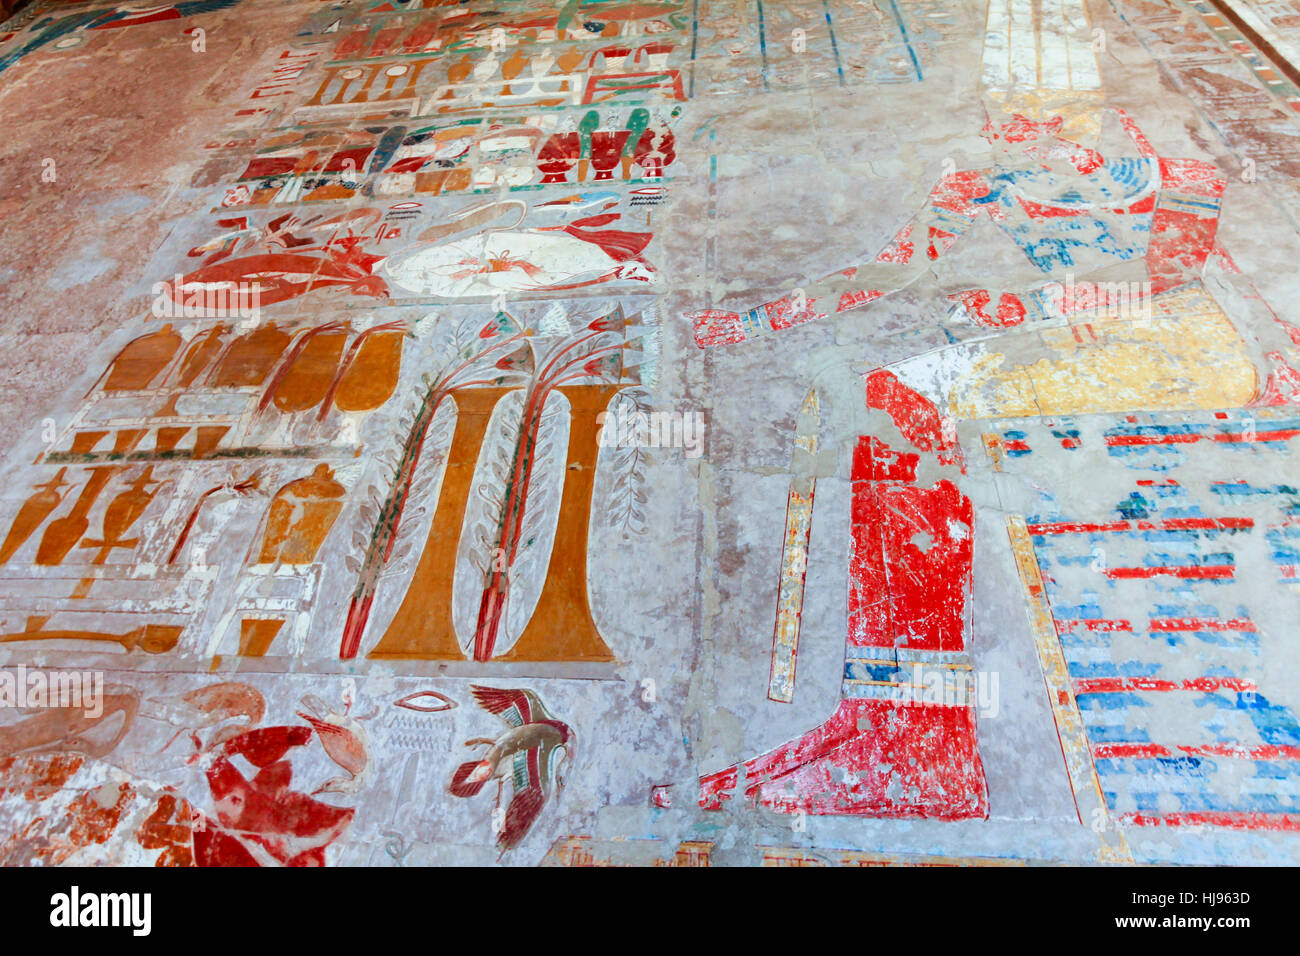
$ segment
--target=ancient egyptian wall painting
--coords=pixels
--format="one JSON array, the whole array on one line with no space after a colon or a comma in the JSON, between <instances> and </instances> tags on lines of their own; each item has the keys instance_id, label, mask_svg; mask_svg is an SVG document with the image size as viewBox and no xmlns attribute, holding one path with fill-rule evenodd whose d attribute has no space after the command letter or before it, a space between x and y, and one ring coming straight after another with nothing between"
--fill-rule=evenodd
<instances>
[{"instance_id":1,"label":"ancient egyptian wall painting","mask_svg":"<svg viewBox=\"0 0 1300 956\"><path fill-rule=\"evenodd\" d=\"M44 673L101 672L102 709L31 706L0 711L0 862L108 862L150 865L838 865L1294 861L1300 808L1300 700L1290 673L1300 617L1300 313L1242 216L1283 249L1300 251L1290 159L1298 93L1202 3L647 0L335 2L291 2L188 162L178 213L135 278L135 318L104 330L69 372L67 397L12 443L0 499L0 664L45 694ZM25 12L0 30L0 83L68 57L96 58L269 7L247 0L128 11L96 4Z\"/></svg>"}]
</instances>

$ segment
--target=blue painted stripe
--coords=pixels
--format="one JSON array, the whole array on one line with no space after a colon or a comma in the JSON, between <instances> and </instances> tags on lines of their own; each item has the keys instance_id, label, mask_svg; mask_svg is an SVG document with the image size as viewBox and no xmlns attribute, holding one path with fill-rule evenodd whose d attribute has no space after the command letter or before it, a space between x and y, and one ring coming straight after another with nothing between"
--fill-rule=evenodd
<instances>
[{"instance_id":1,"label":"blue painted stripe","mask_svg":"<svg viewBox=\"0 0 1300 956\"><path fill-rule=\"evenodd\" d=\"M697 52L698 38L698 24L699 22L698 11L699 0L694 0L692 19L692 38L690 59L691 61L691 72L688 89L688 99L693 98L695 82L695 64Z\"/></svg>"},{"instance_id":2,"label":"blue painted stripe","mask_svg":"<svg viewBox=\"0 0 1300 956\"><path fill-rule=\"evenodd\" d=\"M838 47L831 15L827 0L823 0L824 11L839 78L839 84L842 88L845 84L845 78L843 69L839 54Z\"/></svg>"},{"instance_id":3,"label":"blue painted stripe","mask_svg":"<svg viewBox=\"0 0 1300 956\"><path fill-rule=\"evenodd\" d=\"M890 0L890 5L893 11L904 43L907 49L915 71L918 82L923 79L922 70L917 56L911 44L909 35L907 29L895 0Z\"/></svg>"}]
</instances>

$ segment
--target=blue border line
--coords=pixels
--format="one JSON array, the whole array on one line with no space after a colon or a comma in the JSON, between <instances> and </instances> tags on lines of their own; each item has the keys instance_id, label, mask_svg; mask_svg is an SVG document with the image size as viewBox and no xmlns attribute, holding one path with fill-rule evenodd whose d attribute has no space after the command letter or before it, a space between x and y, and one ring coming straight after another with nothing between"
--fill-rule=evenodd
<instances>
[{"instance_id":1,"label":"blue border line","mask_svg":"<svg viewBox=\"0 0 1300 956\"><path fill-rule=\"evenodd\" d=\"M894 0L889 0L892 9L899 27L903 41L907 49L915 70L918 81L923 80L922 70L917 56L911 44L907 29L897 5Z\"/></svg>"},{"instance_id":2,"label":"blue border line","mask_svg":"<svg viewBox=\"0 0 1300 956\"><path fill-rule=\"evenodd\" d=\"M845 78L843 69L839 54L837 42L828 3L828 0L823 0L823 5L833 51L836 63L840 87L845 86Z\"/></svg>"},{"instance_id":3,"label":"blue border line","mask_svg":"<svg viewBox=\"0 0 1300 956\"><path fill-rule=\"evenodd\" d=\"M698 12L699 0L694 0L692 19L692 34L691 53L690 57L691 63L691 73L687 97L692 100L694 92L696 69L695 70L698 38Z\"/></svg>"}]
</instances>

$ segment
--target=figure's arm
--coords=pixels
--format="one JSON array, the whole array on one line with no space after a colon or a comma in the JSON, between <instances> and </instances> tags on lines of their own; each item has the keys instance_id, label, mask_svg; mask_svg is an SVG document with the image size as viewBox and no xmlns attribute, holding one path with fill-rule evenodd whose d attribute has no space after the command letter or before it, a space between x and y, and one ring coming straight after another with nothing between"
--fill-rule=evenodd
<instances>
[{"instance_id":1,"label":"figure's arm","mask_svg":"<svg viewBox=\"0 0 1300 956\"><path fill-rule=\"evenodd\" d=\"M1151 239L1146 258L1153 293L1163 292L1200 277L1210 256L1215 253L1226 262L1230 272L1239 271L1217 244L1216 237L1221 202L1227 183L1216 166L1206 161L1162 158L1129 114L1115 107L1114 113L1142 156L1157 161L1161 180L1150 228Z\"/></svg>"},{"instance_id":2,"label":"figure's arm","mask_svg":"<svg viewBox=\"0 0 1300 956\"><path fill-rule=\"evenodd\" d=\"M708 310L687 314L693 320L697 345L702 348L734 343L771 330L779 330L863 306L911 284L975 222L990 191L982 172L966 170L943 177L932 190L925 209L899 231L894 238L873 260L831 275L792 294L741 313L718 310Z\"/></svg>"}]
</instances>

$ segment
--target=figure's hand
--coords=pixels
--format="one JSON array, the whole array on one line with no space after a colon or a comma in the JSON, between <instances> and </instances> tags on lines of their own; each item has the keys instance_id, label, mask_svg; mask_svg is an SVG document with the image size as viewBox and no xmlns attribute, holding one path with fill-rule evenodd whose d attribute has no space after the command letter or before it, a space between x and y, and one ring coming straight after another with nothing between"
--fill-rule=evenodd
<instances>
[{"instance_id":1,"label":"figure's hand","mask_svg":"<svg viewBox=\"0 0 1300 956\"><path fill-rule=\"evenodd\" d=\"M630 260L621 264L616 271L616 277L621 279L648 282L653 281L655 277L655 272L648 264L637 260Z\"/></svg>"},{"instance_id":2,"label":"figure's hand","mask_svg":"<svg viewBox=\"0 0 1300 956\"><path fill-rule=\"evenodd\" d=\"M816 299L805 297L800 290L797 295L788 296L755 309L747 316L725 310L705 310L687 313L686 317L692 321L697 347L708 348L745 341L749 334L766 333L769 329L778 331L818 319L825 318L826 314L813 309ZM746 332L746 318L749 328Z\"/></svg>"},{"instance_id":3,"label":"figure's hand","mask_svg":"<svg viewBox=\"0 0 1300 956\"><path fill-rule=\"evenodd\" d=\"M354 280L350 285L349 291L353 295L381 298L389 297L389 289L386 282L380 276L367 275Z\"/></svg>"},{"instance_id":4,"label":"figure's hand","mask_svg":"<svg viewBox=\"0 0 1300 956\"><path fill-rule=\"evenodd\" d=\"M993 300L993 295L989 290L977 289L950 294L947 298L959 304L969 319L978 326L989 328L1005 328L1021 324L1026 316L1026 308L1019 296L1012 293L1002 293L997 302L996 312L991 312L989 308Z\"/></svg>"},{"instance_id":5,"label":"figure's hand","mask_svg":"<svg viewBox=\"0 0 1300 956\"><path fill-rule=\"evenodd\" d=\"M696 343L699 348L709 348L744 341L746 337L740 314L722 310L703 310L685 314L692 323Z\"/></svg>"}]
</instances>

